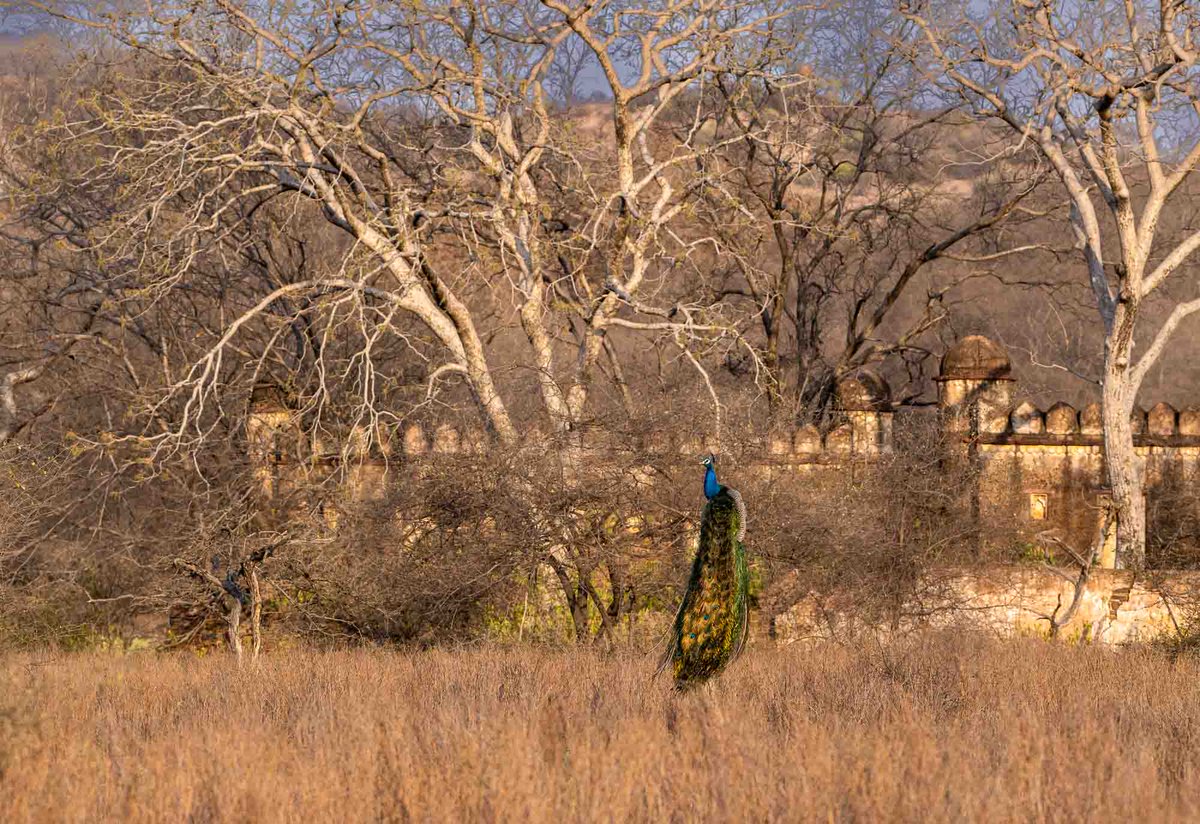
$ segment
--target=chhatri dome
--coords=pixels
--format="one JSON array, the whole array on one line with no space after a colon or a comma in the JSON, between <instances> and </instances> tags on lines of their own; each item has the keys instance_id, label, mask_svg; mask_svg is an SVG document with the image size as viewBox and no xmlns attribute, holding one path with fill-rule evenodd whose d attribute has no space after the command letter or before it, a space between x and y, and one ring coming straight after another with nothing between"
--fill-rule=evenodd
<instances>
[{"instance_id":1,"label":"chhatri dome","mask_svg":"<svg viewBox=\"0 0 1200 824\"><path fill-rule=\"evenodd\" d=\"M999 345L988 338L980 335L971 335L961 339L945 353L941 361L940 380L1012 380L1012 364L1005 350Z\"/></svg>"}]
</instances>

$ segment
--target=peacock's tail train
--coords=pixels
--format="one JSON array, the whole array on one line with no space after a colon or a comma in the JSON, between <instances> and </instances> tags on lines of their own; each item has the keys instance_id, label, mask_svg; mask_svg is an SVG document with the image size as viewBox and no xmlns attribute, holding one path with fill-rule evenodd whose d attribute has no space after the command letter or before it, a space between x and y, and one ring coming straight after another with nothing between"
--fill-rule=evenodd
<instances>
[{"instance_id":1,"label":"peacock's tail train","mask_svg":"<svg viewBox=\"0 0 1200 824\"><path fill-rule=\"evenodd\" d=\"M742 650L748 631L748 570L744 546L745 516L741 496L734 490L723 488L706 505L703 512L698 547L688 584L674 624L665 662L670 664L678 688L683 689L703 683L723 670Z\"/></svg>"}]
</instances>

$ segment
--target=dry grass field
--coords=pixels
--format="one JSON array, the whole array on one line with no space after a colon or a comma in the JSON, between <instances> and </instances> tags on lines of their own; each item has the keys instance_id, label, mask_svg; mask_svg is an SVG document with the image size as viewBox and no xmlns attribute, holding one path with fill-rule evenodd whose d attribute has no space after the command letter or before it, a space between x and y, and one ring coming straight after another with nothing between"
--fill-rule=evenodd
<instances>
[{"instance_id":1,"label":"dry grass field","mask_svg":"<svg viewBox=\"0 0 1200 824\"><path fill-rule=\"evenodd\" d=\"M1158 821L1200 819L1200 660L1146 651L1117 652L1028 641L1006 643L940 636L879 648L752 649L722 680L694 694L675 696L643 657L493 647L452 651L280 652L239 670L228 658L185 655L14 654L0 659L0 821L887 821Z\"/></svg>"}]
</instances>

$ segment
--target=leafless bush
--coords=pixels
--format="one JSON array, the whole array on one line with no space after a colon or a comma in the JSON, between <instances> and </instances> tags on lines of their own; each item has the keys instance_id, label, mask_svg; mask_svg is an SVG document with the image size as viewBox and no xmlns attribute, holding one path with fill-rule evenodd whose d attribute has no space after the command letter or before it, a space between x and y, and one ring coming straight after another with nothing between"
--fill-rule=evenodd
<instances>
[{"instance_id":1,"label":"leafless bush","mask_svg":"<svg viewBox=\"0 0 1200 824\"><path fill-rule=\"evenodd\" d=\"M77 604L68 597L66 582L59 573L63 565L71 565L62 541L52 537L69 495L69 456L55 456L18 444L0 445L0 645L13 641L27 643L45 641L83 618Z\"/></svg>"},{"instance_id":2,"label":"leafless bush","mask_svg":"<svg viewBox=\"0 0 1200 824\"><path fill-rule=\"evenodd\" d=\"M854 613L866 621L895 624L905 617L905 609L919 608L924 589L939 586L935 570L1014 559L1017 533L1011 523L991 526L987 541L981 540L981 524L973 495L976 472L960 443L953 443L931 414L911 417L898 427L895 448L871 461L849 461L844 467L816 469L789 478L760 496L758 530L767 532L758 544L770 566L770 582L765 604L768 616L811 594Z\"/></svg>"},{"instance_id":3,"label":"leafless bush","mask_svg":"<svg viewBox=\"0 0 1200 824\"><path fill-rule=\"evenodd\" d=\"M1175 470L1158 482L1147 495L1147 562L1151 569L1194 569L1200 566L1200 498L1193 478L1182 476Z\"/></svg>"},{"instance_id":4,"label":"leafless bush","mask_svg":"<svg viewBox=\"0 0 1200 824\"><path fill-rule=\"evenodd\" d=\"M563 630L580 642L595 637L613 640L624 618L673 600L678 569L693 537L685 522L695 516L699 488L694 468L684 481L635 451L601 456L581 476L566 480L549 444L535 442L515 451L468 455L436 455L376 468L380 492L372 499L336 503L337 530L296 542L279 561L278 571L295 589L309 592L307 603L289 608L298 626L373 638L428 639L479 635L487 618L509 615L522 635L546 634L531 614L546 597L563 606ZM693 499L685 508L679 504L682 481Z\"/></svg>"}]
</instances>

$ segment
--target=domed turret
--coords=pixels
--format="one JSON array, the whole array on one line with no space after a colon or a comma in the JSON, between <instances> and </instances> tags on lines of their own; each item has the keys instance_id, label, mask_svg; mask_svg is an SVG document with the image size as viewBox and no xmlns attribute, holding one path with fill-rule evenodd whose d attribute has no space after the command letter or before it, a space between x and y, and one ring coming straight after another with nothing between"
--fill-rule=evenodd
<instances>
[{"instance_id":1,"label":"domed turret","mask_svg":"<svg viewBox=\"0 0 1200 824\"><path fill-rule=\"evenodd\" d=\"M248 407L247 424L247 434L252 456L259 460L277 459L283 446L279 441L280 432L291 422L293 411L292 404L285 390L274 383L259 383L252 391Z\"/></svg>"},{"instance_id":2,"label":"domed turret","mask_svg":"<svg viewBox=\"0 0 1200 824\"><path fill-rule=\"evenodd\" d=\"M940 380L1011 380L1012 364L1004 349L989 338L979 335L971 335L961 339L945 353L941 361Z\"/></svg>"},{"instance_id":3,"label":"domed turret","mask_svg":"<svg viewBox=\"0 0 1200 824\"><path fill-rule=\"evenodd\" d=\"M838 382L836 389L838 407L849 419L853 436L852 451L862 453L873 453L889 448L891 439L891 394L889 385L884 378L872 369L863 367Z\"/></svg>"},{"instance_id":4,"label":"domed turret","mask_svg":"<svg viewBox=\"0 0 1200 824\"><path fill-rule=\"evenodd\" d=\"M839 381L837 385L838 406L844 411L882 412L891 410L891 398L890 387L885 379L874 370L864 367Z\"/></svg>"},{"instance_id":5,"label":"domed turret","mask_svg":"<svg viewBox=\"0 0 1200 824\"><path fill-rule=\"evenodd\" d=\"M246 422L246 432L249 455L260 481L262 494L268 499L275 494L275 476L274 465L283 461L290 445L288 435L295 435L293 403L285 389L273 383L260 383L253 388L249 401Z\"/></svg>"},{"instance_id":6,"label":"domed turret","mask_svg":"<svg viewBox=\"0 0 1200 824\"><path fill-rule=\"evenodd\" d=\"M939 384L939 403L945 415L946 424L951 431L970 435L1005 433L1008 428L1012 390L1012 364L1006 352L1000 345L981 335L971 335L960 340L946 352L941 363L941 373L936 380Z\"/></svg>"}]
</instances>

